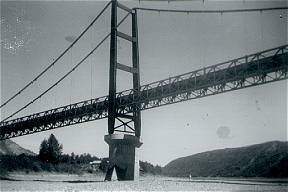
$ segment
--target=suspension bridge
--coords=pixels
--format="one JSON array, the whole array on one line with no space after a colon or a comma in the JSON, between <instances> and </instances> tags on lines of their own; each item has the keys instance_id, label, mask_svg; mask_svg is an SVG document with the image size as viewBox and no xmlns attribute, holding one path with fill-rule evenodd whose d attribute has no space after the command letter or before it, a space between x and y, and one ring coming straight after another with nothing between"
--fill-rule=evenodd
<instances>
[{"instance_id":1,"label":"suspension bridge","mask_svg":"<svg viewBox=\"0 0 288 192\"><path fill-rule=\"evenodd\" d=\"M140 84L138 31L137 16L137 10L188 13L213 13L265 11L281 9L287 9L287 7L281 8L250 9L232 10L212 10L202 11L180 10L169 10L138 8L129 8L121 4L115 0L112 0L74 42L49 66L38 76L26 86L0 106L2 107L6 105L28 87L37 81L40 76L48 71L70 48L74 46L77 42L87 31L109 6L111 6L111 32L85 57L71 70L45 91L26 105L0 122L0 139L2 140L53 129L101 119L108 118L108 135L105 136L105 140L109 145L109 155L111 166L110 172L106 176L107 180L111 179L111 172L116 165L116 171L119 180L136 180L139 174L137 167L138 163L137 149L141 146L141 111L166 105L241 89L269 83L287 79L288 61L288 45L281 45L277 47L248 55L238 58L168 78L144 85ZM109 95L91 99L31 114L13 119L14 115L32 104L56 86L69 75L101 46L104 41L110 37L110 57L109 80ZM131 42L132 52L132 67L126 65L118 62L117 57L117 42L118 38ZM133 74L133 88L124 91L116 92L116 78L117 70L121 70ZM118 28L121 24L129 15L132 15L131 35L121 32ZM119 8L127 12L127 15L118 23L117 10ZM115 134L115 132L121 132L125 134Z\"/></svg>"}]
</instances>

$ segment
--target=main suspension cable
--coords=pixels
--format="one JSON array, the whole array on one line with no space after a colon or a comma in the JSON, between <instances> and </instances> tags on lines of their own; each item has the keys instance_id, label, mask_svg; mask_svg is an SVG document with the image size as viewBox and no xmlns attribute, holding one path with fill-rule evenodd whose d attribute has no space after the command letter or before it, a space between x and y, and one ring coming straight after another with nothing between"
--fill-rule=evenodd
<instances>
[{"instance_id":1,"label":"main suspension cable","mask_svg":"<svg viewBox=\"0 0 288 192\"><path fill-rule=\"evenodd\" d=\"M249 12L262 11L277 10L288 9L288 7L281 7L267 8L249 9L240 9L222 10L181 10L165 9L147 8L135 7L134 10L152 11L159 12L167 12L184 13L222 13L239 12Z\"/></svg>"},{"instance_id":2,"label":"main suspension cable","mask_svg":"<svg viewBox=\"0 0 288 192\"><path fill-rule=\"evenodd\" d=\"M13 114L6 118L2 121L1 122L1 123L12 117L16 114L23 110L43 96L45 94L51 90L51 89L57 85L63 80L78 67L92 54L93 54L94 51L99 48L110 35L110 32L109 34L105 36L103 40L91 51L74 67L60 79L46 90L32 101L31 102L27 104L23 107L15 112Z\"/></svg>"},{"instance_id":3,"label":"main suspension cable","mask_svg":"<svg viewBox=\"0 0 288 192\"><path fill-rule=\"evenodd\" d=\"M32 101L24 106L20 109L15 112L11 115L0 122L1 123L12 117L24 109L25 109L30 105L36 101L58 84L63 80L79 66L91 55L95 52L95 50L99 48L110 35L112 33L109 33L109 34L105 36L99 44L83 58L78 64L67 73L60 79L45 91ZM118 23L117 27L119 27L124 21L128 16L130 14L128 14L124 16L122 20ZM105 8L106 10L106 7Z\"/></svg>"},{"instance_id":4,"label":"main suspension cable","mask_svg":"<svg viewBox=\"0 0 288 192\"><path fill-rule=\"evenodd\" d=\"M31 85L46 72L59 60L73 47L76 43L89 29L98 19L104 12L107 9L111 2L110 1L98 15L90 24L78 37L61 55L52 63L45 69L34 79L18 92L9 99L4 103L0 106L0 108L1 108L6 105L17 96L19 95L26 89Z\"/></svg>"}]
</instances>

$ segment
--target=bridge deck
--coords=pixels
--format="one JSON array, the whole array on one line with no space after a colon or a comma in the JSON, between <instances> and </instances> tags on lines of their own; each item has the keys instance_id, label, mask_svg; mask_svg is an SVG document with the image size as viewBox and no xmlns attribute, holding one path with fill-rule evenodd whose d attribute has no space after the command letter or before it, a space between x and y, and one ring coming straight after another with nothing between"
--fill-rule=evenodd
<instances>
[{"instance_id":1,"label":"bridge deck","mask_svg":"<svg viewBox=\"0 0 288 192\"><path fill-rule=\"evenodd\" d=\"M133 89L117 93L116 106L118 115L122 116L133 111L133 108L138 107L142 110L153 108L165 105L216 94L271 82L287 79L288 61L288 45L284 45L279 47L254 54L194 71L170 78L166 79L142 86L137 89ZM66 126L95 120L108 117L108 96L93 99L53 109L23 117L14 119L9 121L1 122L0 133L0 139L5 139Z\"/></svg>"}]
</instances>

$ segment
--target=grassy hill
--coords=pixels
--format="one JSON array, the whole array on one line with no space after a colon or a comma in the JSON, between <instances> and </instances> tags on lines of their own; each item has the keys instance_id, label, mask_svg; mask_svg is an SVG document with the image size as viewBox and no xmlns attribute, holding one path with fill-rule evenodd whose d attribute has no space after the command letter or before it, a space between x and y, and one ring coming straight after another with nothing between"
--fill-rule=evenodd
<instances>
[{"instance_id":1,"label":"grassy hill","mask_svg":"<svg viewBox=\"0 0 288 192\"><path fill-rule=\"evenodd\" d=\"M276 177L288 177L288 142L273 141L271 142L238 148L231 148L212 151L197 154L190 156L179 158L170 162L162 169L162 173L169 176L186 177L190 175L192 176L205 177Z\"/></svg>"}]
</instances>

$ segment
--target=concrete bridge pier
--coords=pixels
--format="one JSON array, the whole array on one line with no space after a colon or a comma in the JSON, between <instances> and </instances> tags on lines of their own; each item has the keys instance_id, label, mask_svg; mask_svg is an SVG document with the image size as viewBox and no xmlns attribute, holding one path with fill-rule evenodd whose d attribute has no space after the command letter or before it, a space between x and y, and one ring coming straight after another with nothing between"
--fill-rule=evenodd
<instances>
[{"instance_id":1,"label":"concrete bridge pier","mask_svg":"<svg viewBox=\"0 0 288 192\"><path fill-rule=\"evenodd\" d=\"M110 181L112 180L112 176L114 171L116 171L117 179L120 181L131 180L135 180L135 181L139 180L139 158L138 153L139 147L144 143L142 143L140 138L136 136L127 134L108 134L110 135L105 135L104 139L105 141L109 146L109 165L108 170L106 174L105 180Z\"/></svg>"}]
</instances>

